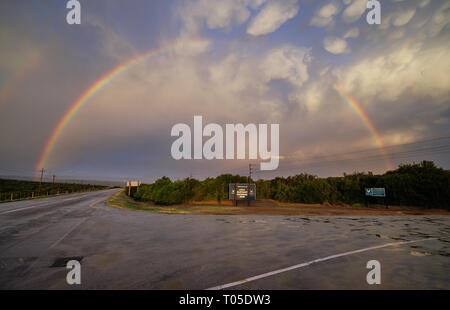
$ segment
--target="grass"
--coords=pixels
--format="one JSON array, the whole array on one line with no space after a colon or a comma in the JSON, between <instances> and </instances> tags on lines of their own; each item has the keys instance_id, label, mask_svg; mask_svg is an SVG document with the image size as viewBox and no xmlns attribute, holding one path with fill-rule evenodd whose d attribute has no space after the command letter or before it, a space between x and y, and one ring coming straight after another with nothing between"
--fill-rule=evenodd
<instances>
[{"instance_id":1,"label":"grass","mask_svg":"<svg viewBox=\"0 0 450 310\"><path fill-rule=\"evenodd\" d=\"M364 207L364 204L360 203L355 203L351 205L352 207L359 208Z\"/></svg>"},{"instance_id":2,"label":"grass","mask_svg":"<svg viewBox=\"0 0 450 310\"><path fill-rule=\"evenodd\" d=\"M215 204L202 204L162 206L147 202L136 201L125 194L125 191L119 191L109 198L107 205L113 207L136 211L157 213L170 214L218 215L279 215L290 216L301 215L305 216L324 215L328 216L337 215L341 216L346 215L405 215L434 214L450 215L446 210L428 210L408 209L396 207L391 209L379 208L371 208L352 206L338 206L327 204L322 205L314 204L286 204L286 205L267 202L256 202L251 206L234 206L226 202L220 205Z\"/></svg>"},{"instance_id":3,"label":"grass","mask_svg":"<svg viewBox=\"0 0 450 310\"><path fill-rule=\"evenodd\" d=\"M298 208L284 207L274 207L266 208L242 206L220 205L183 205L163 206L155 205L150 202L144 202L136 201L125 194L125 191L119 191L110 198L107 202L109 206L138 211L146 211L155 213L176 214L215 214L219 215L254 214L268 214L273 213L274 209L281 209L284 211L298 211ZM280 214L284 214L282 211Z\"/></svg>"},{"instance_id":4,"label":"grass","mask_svg":"<svg viewBox=\"0 0 450 310\"><path fill-rule=\"evenodd\" d=\"M109 206L127 209L130 209L138 211L147 211L159 213L170 213L175 209L171 207L160 206L156 206L150 203L144 202L138 202L126 195L124 190L116 193L107 201L107 205Z\"/></svg>"}]
</instances>

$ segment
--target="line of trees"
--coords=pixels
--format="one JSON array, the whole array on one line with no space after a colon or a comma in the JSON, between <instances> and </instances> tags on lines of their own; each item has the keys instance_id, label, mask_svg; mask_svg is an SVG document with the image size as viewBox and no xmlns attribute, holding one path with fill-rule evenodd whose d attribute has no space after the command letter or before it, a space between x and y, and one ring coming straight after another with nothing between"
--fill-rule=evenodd
<instances>
[{"instance_id":1,"label":"line of trees","mask_svg":"<svg viewBox=\"0 0 450 310\"><path fill-rule=\"evenodd\" d=\"M0 201L7 201L21 199L32 198L40 196L44 196L78 192L82 192L105 189L106 186L87 184L43 182L33 181L16 180L6 179L0 179Z\"/></svg>"},{"instance_id":2,"label":"line of trees","mask_svg":"<svg viewBox=\"0 0 450 310\"><path fill-rule=\"evenodd\" d=\"M429 161L424 161L418 164L412 164L400 165L398 169L389 171L382 175L375 175L371 173L361 173L345 174L341 177L318 178L316 175L302 174L286 177L278 177L271 180L261 180L253 181L256 185L258 199L268 198L283 202L308 203L331 203L364 204L366 199L364 192L365 187L385 187L388 203L392 205L403 205L450 209L450 171L436 167L434 163ZM167 205L199 201L224 200L228 198L228 183L247 183L247 177L238 175L224 174L214 178L208 178L202 181L190 178L172 182L169 178L164 177L151 184L142 184L132 195L135 199L143 201L151 201L159 205Z\"/></svg>"}]
</instances>

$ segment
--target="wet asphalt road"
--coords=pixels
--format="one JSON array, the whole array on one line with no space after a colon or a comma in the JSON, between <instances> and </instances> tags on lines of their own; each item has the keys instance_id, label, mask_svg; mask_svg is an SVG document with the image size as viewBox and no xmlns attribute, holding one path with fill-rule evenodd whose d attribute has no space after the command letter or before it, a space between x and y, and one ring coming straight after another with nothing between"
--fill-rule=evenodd
<instances>
[{"instance_id":1,"label":"wet asphalt road","mask_svg":"<svg viewBox=\"0 0 450 310\"><path fill-rule=\"evenodd\" d=\"M42 199L0 204L0 289L205 289L228 283L332 255L390 243L427 238L437 238L408 244L397 245L346 255L230 287L234 289L450 289L450 217L440 216L360 217L328 217L274 216L172 215L130 211L106 206L104 200L117 190L109 190ZM81 285L67 285L66 280L67 268L51 266L57 258L81 256ZM381 263L381 285L368 285L366 281L367 262L374 259Z\"/></svg>"}]
</instances>

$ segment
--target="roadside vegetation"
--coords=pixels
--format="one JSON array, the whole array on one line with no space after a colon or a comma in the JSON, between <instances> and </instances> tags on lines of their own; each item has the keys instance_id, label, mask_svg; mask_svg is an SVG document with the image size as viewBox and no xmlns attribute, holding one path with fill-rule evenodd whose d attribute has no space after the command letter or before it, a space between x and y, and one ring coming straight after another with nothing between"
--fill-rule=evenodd
<instances>
[{"instance_id":1,"label":"roadside vegetation","mask_svg":"<svg viewBox=\"0 0 450 310\"><path fill-rule=\"evenodd\" d=\"M106 186L95 185L87 184L63 183L42 182L40 186L40 182L5 179L0 179L0 202L38 198L73 193L92 191L109 188Z\"/></svg>"},{"instance_id":2,"label":"roadside vegetation","mask_svg":"<svg viewBox=\"0 0 450 310\"><path fill-rule=\"evenodd\" d=\"M230 200L220 201L208 201L176 204L174 205L156 205L152 202L148 201L138 201L128 196L126 189L116 193L107 201L107 205L118 208L136 211L145 211L154 213L171 214L213 215L272 215L295 216L358 216L369 215L373 216L386 215L450 215L449 211L437 209L426 209L414 207L391 207L387 209L383 206L371 206L368 208L362 205L357 206L353 206L342 204L337 205L319 204L282 203L269 199L256 200L248 207L244 200L236 206Z\"/></svg>"},{"instance_id":3,"label":"roadside vegetation","mask_svg":"<svg viewBox=\"0 0 450 310\"><path fill-rule=\"evenodd\" d=\"M366 202L364 191L365 187L386 187L387 201L388 205L407 206L416 206L424 208L437 208L450 210L450 171L436 167L434 163L429 161L424 161L418 164L412 164L400 165L397 170L389 171L382 175L375 175L370 172L362 173L345 174L341 177L320 178L316 176L307 174L300 174L288 177L278 177L271 180L264 180L250 181L256 183L257 193L257 199L272 199L278 202L291 203L323 204L327 203L336 204L342 203L359 207L364 206ZM215 201L220 202L228 199L228 183L247 183L247 177L236 175L224 174L214 178L208 178L202 181L191 178L173 181L166 177L162 177L152 184L143 184L130 194L136 201L145 202L151 202L157 205L165 206L179 204L187 204L194 201ZM384 201L371 200L371 203L380 203Z\"/></svg>"}]
</instances>

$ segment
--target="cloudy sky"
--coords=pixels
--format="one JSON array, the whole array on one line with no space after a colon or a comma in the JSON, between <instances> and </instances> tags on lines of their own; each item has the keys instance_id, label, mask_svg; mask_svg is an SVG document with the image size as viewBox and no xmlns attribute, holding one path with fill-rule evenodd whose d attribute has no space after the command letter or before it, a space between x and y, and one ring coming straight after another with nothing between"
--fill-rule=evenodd
<instances>
[{"instance_id":1,"label":"cloudy sky","mask_svg":"<svg viewBox=\"0 0 450 310\"><path fill-rule=\"evenodd\" d=\"M449 169L450 103L450 0L381 0L381 25L369 25L366 20L366 0L279 0L211 0L169 1L81 0L81 25L66 24L66 0L1 0L0 9L0 175L29 175L35 170L47 141L60 120L83 93L104 75L120 65L151 50L171 46L129 68L110 81L84 104L62 130L44 164L47 174L83 179L123 179L132 178L150 181L164 175L182 179L190 175L201 178L227 172L246 174L249 160L173 160L169 151L175 138L170 136L171 127L179 122L193 125L193 115L202 115L204 123L280 124L280 164L278 170L270 172L257 171L256 177L262 178L306 172L322 176L331 176L358 171L384 172L389 169L387 153L392 166L425 159L435 161L439 166ZM381 150L374 135L363 120L337 91L352 98L368 116L386 149ZM258 169L260 160L252 161Z\"/></svg>"}]
</instances>

